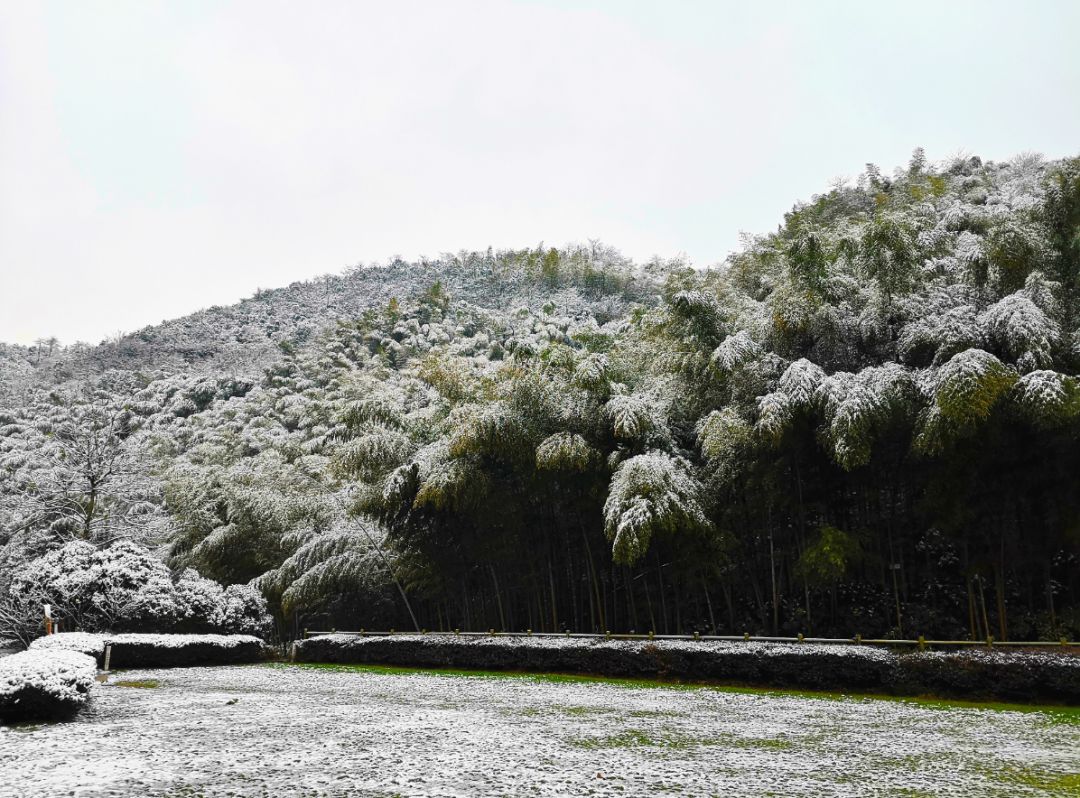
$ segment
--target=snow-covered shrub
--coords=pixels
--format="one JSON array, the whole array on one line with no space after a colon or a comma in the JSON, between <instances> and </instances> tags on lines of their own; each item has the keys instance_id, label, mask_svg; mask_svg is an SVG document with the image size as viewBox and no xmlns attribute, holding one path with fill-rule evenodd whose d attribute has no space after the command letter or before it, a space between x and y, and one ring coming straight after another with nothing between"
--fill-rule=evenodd
<instances>
[{"instance_id":1,"label":"snow-covered shrub","mask_svg":"<svg viewBox=\"0 0 1080 798\"><path fill-rule=\"evenodd\" d=\"M460 637L445 635L397 635L390 637L361 637L342 635L325 635L296 642L293 659L305 662L364 663L588 674L623 677L707 680L776 686L827 688L880 688L889 682L896 656L882 649L805 644L737 643L717 641L615 640L529 636L505 637Z\"/></svg>"},{"instance_id":2,"label":"snow-covered shrub","mask_svg":"<svg viewBox=\"0 0 1080 798\"><path fill-rule=\"evenodd\" d=\"M73 651L90 656L96 660L100 660L104 652L105 640L104 635L82 632L69 632L49 635L37 638L31 642L29 648L36 651L46 650L55 651Z\"/></svg>"},{"instance_id":3,"label":"snow-covered shrub","mask_svg":"<svg viewBox=\"0 0 1080 798\"><path fill-rule=\"evenodd\" d=\"M36 612L40 612L42 602L52 604L68 625L87 630L112 631L141 630L269 634L271 626L270 615L265 601L254 588L235 584L227 589L188 568L174 583L169 569L148 550L130 541L120 541L105 549L98 549L86 542L74 541L33 561L11 581L10 596L34 596Z\"/></svg>"},{"instance_id":4,"label":"snow-covered shrub","mask_svg":"<svg viewBox=\"0 0 1080 798\"><path fill-rule=\"evenodd\" d=\"M249 635L185 634L141 634L137 633L113 634L63 633L35 639L29 649L34 652L74 651L91 656L103 667L105 649L107 645L112 647L110 668L157 667L173 667L250 662L258 661L263 655L264 645L261 639Z\"/></svg>"},{"instance_id":5,"label":"snow-covered shrub","mask_svg":"<svg viewBox=\"0 0 1080 798\"><path fill-rule=\"evenodd\" d=\"M104 636L106 644L112 645L111 668L159 667L179 667L257 662L262 658L264 650L263 640L250 635L217 635L213 634L197 635L169 634L120 634Z\"/></svg>"},{"instance_id":6,"label":"snow-covered shrub","mask_svg":"<svg viewBox=\"0 0 1080 798\"><path fill-rule=\"evenodd\" d=\"M70 716L85 704L96 673L95 661L85 654L66 650L33 650L0 658L0 720L11 722L44 719L56 719Z\"/></svg>"},{"instance_id":7,"label":"snow-covered shrub","mask_svg":"<svg viewBox=\"0 0 1080 798\"><path fill-rule=\"evenodd\" d=\"M224 588L219 584L200 575L192 569L187 569L176 582L176 590L178 613L177 631L202 632L217 632L229 634L249 634L265 637L272 631L272 622L267 603L261 592L251 585L234 584Z\"/></svg>"},{"instance_id":8,"label":"snow-covered shrub","mask_svg":"<svg viewBox=\"0 0 1080 798\"><path fill-rule=\"evenodd\" d=\"M263 638L268 637L272 629L272 621L266 600L260 591L251 585L234 584L224 589L222 608L223 616L221 628L233 635L253 635Z\"/></svg>"},{"instance_id":9,"label":"snow-covered shrub","mask_svg":"<svg viewBox=\"0 0 1080 798\"><path fill-rule=\"evenodd\" d=\"M224 625L224 590L221 585L198 574L194 569L189 568L182 572L176 582L175 589L177 608L177 630L193 632L202 631L204 627L219 629Z\"/></svg>"},{"instance_id":10,"label":"snow-covered shrub","mask_svg":"<svg viewBox=\"0 0 1080 798\"><path fill-rule=\"evenodd\" d=\"M56 607L69 624L86 629L133 628L143 625L168 628L175 620L175 591L168 568L145 549L130 541L120 541L105 549L99 549L84 541L74 541L31 562L12 581L10 593L39 595Z\"/></svg>"},{"instance_id":11,"label":"snow-covered shrub","mask_svg":"<svg viewBox=\"0 0 1080 798\"><path fill-rule=\"evenodd\" d=\"M974 650L974 651L912 653L900 657L891 688L900 693L966 696L975 698L1050 701L1071 704L1080 703L1080 658L1066 653L1031 653L1027 652Z\"/></svg>"},{"instance_id":12,"label":"snow-covered shrub","mask_svg":"<svg viewBox=\"0 0 1080 798\"><path fill-rule=\"evenodd\" d=\"M882 648L848 645L672 640L616 640L529 636L460 637L451 635L408 635L380 636L324 635L295 642L292 659L302 662L349 663L588 674L621 677L656 678L818 689L877 691L909 695L929 694L960 697L1031 699L1076 703L1080 698L1080 658L1068 655L1012 652L916 652L901 654Z\"/></svg>"}]
</instances>

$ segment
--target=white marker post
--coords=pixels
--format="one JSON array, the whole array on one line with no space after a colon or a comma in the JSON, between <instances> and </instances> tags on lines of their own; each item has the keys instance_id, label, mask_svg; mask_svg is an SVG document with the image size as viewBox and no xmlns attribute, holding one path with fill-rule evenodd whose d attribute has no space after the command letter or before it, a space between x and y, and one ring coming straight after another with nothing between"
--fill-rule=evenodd
<instances>
[{"instance_id":1,"label":"white marker post","mask_svg":"<svg viewBox=\"0 0 1080 798\"><path fill-rule=\"evenodd\" d=\"M97 676L97 681L100 683L106 683L108 679L111 659L111 644L105 646L103 669Z\"/></svg>"},{"instance_id":2,"label":"white marker post","mask_svg":"<svg viewBox=\"0 0 1080 798\"><path fill-rule=\"evenodd\" d=\"M51 604L44 604L44 611L46 635L52 635L52 629Z\"/></svg>"}]
</instances>

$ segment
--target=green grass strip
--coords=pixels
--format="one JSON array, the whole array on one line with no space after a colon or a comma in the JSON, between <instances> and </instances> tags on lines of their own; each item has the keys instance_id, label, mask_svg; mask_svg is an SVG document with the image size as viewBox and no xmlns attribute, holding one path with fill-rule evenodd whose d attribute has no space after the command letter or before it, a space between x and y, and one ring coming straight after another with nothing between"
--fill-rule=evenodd
<instances>
[{"instance_id":1,"label":"green grass strip","mask_svg":"<svg viewBox=\"0 0 1080 798\"><path fill-rule=\"evenodd\" d=\"M528 680L544 683L599 683L634 689L707 690L727 693L762 696L791 697L836 701L885 701L919 706L927 709L950 710L965 709L1004 712L1042 713L1055 723L1080 725L1080 707L1045 704L973 701L932 697L913 697L874 693L840 692L753 687L741 685L719 685L711 683L651 680L585 675L476 670L447 668L423 668L366 664L311 663L268 663L254 667L297 668L329 672L389 675L424 675L463 678L507 679Z\"/></svg>"}]
</instances>

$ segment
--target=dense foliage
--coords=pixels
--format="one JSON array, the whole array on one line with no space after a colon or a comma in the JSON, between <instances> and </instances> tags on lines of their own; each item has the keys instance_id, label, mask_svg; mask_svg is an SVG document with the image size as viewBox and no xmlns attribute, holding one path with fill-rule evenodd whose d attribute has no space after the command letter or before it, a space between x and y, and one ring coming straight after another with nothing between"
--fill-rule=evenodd
<instances>
[{"instance_id":1,"label":"dense foliage","mask_svg":"<svg viewBox=\"0 0 1080 798\"><path fill-rule=\"evenodd\" d=\"M70 542L26 564L13 578L6 597L0 603L0 621L6 631L27 642L40 633L42 605L49 604L63 621L75 628L96 631L166 631L269 635L271 622L264 597L251 586L235 584L224 587L189 568L174 578L163 562L146 549L126 539L102 549L82 540Z\"/></svg>"},{"instance_id":2,"label":"dense foliage","mask_svg":"<svg viewBox=\"0 0 1080 798\"><path fill-rule=\"evenodd\" d=\"M170 566L261 589L286 635L304 626L701 631L1030 638L1080 634L1080 447L1080 160L1049 162L1028 154L1000 164L965 157L932 166L918 150L907 168L886 177L877 167L791 211L775 233L754 238L719 268L698 272L676 261L637 267L600 245L452 255L420 264L393 263L271 292L93 348L5 348L0 364L9 383L0 429L0 589L35 558L74 539L101 546L124 536L166 546Z\"/></svg>"}]
</instances>

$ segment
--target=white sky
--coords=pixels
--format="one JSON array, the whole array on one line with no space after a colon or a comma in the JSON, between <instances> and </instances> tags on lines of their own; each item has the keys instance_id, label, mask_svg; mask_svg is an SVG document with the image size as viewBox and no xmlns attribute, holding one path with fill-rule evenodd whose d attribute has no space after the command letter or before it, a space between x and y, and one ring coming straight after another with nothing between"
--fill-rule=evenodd
<instances>
[{"instance_id":1,"label":"white sky","mask_svg":"<svg viewBox=\"0 0 1080 798\"><path fill-rule=\"evenodd\" d=\"M160 2L0 0L0 340L28 343L41 336L91 341L354 264L452 251L601 239L638 259L684 253L699 267L720 261L738 245L738 233L772 230L794 202L826 189L833 177L856 175L869 160L891 172L920 144L934 160L964 151L999 160L1027 150L1057 157L1080 154L1080 2L879 2L465 2Z\"/></svg>"}]
</instances>

